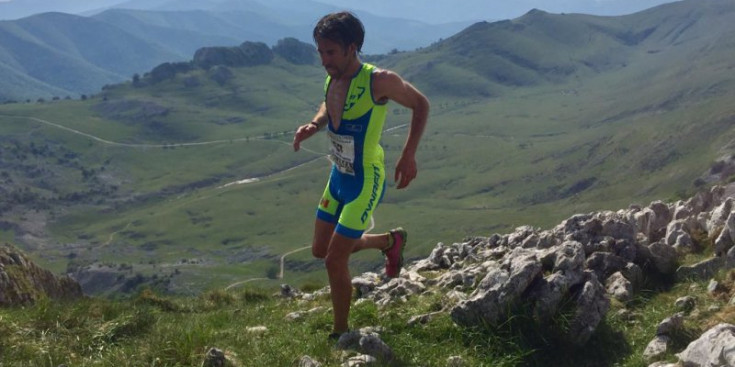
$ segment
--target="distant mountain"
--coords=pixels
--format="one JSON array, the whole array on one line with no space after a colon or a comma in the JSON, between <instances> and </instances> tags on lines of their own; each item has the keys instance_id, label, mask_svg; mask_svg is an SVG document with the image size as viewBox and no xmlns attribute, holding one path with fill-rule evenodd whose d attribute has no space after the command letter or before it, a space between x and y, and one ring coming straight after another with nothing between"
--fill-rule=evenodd
<instances>
[{"instance_id":1,"label":"distant mountain","mask_svg":"<svg viewBox=\"0 0 735 367\"><path fill-rule=\"evenodd\" d=\"M0 22L0 71L3 77L0 82L0 99L21 99L62 94L73 95L96 92L103 85L129 79L134 73L149 69L160 63L182 58L178 55L109 24L95 19L60 13L46 13L10 22Z\"/></svg>"},{"instance_id":2,"label":"distant mountain","mask_svg":"<svg viewBox=\"0 0 735 367\"><path fill-rule=\"evenodd\" d=\"M102 9L122 2L125 0L96 0L92 1L78 0L6 0L0 2L0 20L13 20L18 19L36 14L51 12L77 13L84 12L96 9Z\"/></svg>"},{"instance_id":3,"label":"distant mountain","mask_svg":"<svg viewBox=\"0 0 735 367\"><path fill-rule=\"evenodd\" d=\"M122 5L147 10L125 9L110 9L90 17L85 17L59 13L46 13L13 21L0 21L0 100L19 100L97 92L104 85L130 79L134 73L142 73L163 62L175 62L190 59L197 49L208 46L236 46L245 41L255 41L273 45L280 39L294 37L305 42L312 42L311 35L313 25L319 17L338 8L309 1L265 2L251 0L229 1L180 1L141 2L133 1ZM386 53L392 50L408 50L426 46L444 37L448 37L465 27L466 23L431 25L409 20L384 18L361 12L367 31L364 53Z\"/></svg>"},{"instance_id":4,"label":"distant mountain","mask_svg":"<svg viewBox=\"0 0 735 367\"><path fill-rule=\"evenodd\" d=\"M477 23L442 42L405 57L397 56L383 61L398 68L405 68L408 75L421 83L426 83L436 90L452 95L465 94L496 95L503 88L552 83L596 75L604 72L621 71L622 76L632 73L639 73L647 78L670 77L674 70L680 70L682 76L692 73L692 67L701 59L723 60L734 57L735 33L735 9L732 1L708 0L699 2L685 1L664 5L631 15L615 17L606 17L577 14L552 14L539 10L533 10L515 20ZM455 71L455 78L445 78L447 68Z\"/></svg>"}]
</instances>

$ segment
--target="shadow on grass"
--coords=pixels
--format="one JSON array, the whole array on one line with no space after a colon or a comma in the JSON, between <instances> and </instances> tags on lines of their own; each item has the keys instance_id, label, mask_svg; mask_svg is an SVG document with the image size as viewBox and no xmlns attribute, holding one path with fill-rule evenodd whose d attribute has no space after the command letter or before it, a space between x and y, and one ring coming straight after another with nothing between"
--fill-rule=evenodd
<instances>
[{"instance_id":1,"label":"shadow on grass","mask_svg":"<svg viewBox=\"0 0 735 367\"><path fill-rule=\"evenodd\" d=\"M546 323L538 323L529 313L516 310L515 314L496 327L485 325L465 330L463 334L464 343L468 348L478 352L481 359L491 361L502 361L504 365L521 366L600 367L616 365L630 356L633 350L621 331L614 329L604 320L599 324L595 332L585 345L579 346L570 342L565 327L556 320Z\"/></svg>"}]
</instances>

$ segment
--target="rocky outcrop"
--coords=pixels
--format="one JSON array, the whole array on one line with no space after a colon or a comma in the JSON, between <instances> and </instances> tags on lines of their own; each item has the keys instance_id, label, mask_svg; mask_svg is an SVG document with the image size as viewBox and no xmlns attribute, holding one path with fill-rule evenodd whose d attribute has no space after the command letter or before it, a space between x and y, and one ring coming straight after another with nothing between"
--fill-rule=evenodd
<instances>
[{"instance_id":1,"label":"rocky outcrop","mask_svg":"<svg viewBox=\"0 0 735 367\"><path fill-rule=\"evenodd\" d=\"M425 293L442 294L442 309L428 314L409 317L409 325L430 323L438 315L447 313L457 325L470 328L500 325L513 317L513 313L524 309L540 325L560 325L562 330L554 330L571 343L583 346L592 336L610 308L610 299L615 298L623 305L635 298L646 278L668 278L672 280L706 279L721 270L735 267L735 246L728 243L735 230L735 207L733 199L726 196L724 187L715 187L688 200L670 204L657 201L646 207L632 206L628 209L575 215L549 230L544 231L528 226L519 227L512 233L487 237L472 237L450 245L439 243L427 258L416 261L406 267L399 278L389 279L377 273L365 273L352 280L359 302L373 302L381 308ZM698 305L693 297L678 299L676 306L681 312L661 322L645 352L645 358L651 362L668 353L672 339L680 332L685 315ZM732 348L718 348L721 343L730 342L731 327L717 329L717 339L707 332L698 351L685 351L680 354L683 365L699 366L704 364L686 364L687 358L705 353L702 348L709 348L721 358L731 358ZM700 251L709 246L717 249L713 257L698 264L681 266L682 255ZM296 298L313 299L314 295L300 294Z\"/></svg>"},{"instance_id":2,"label":"rocky outcrop","mask_svg":"<svg viewBox=\"0 0 735 367\"><path fill-rule=\"evenodd\" d=\"M76 299L83 296L81 287L77 282L67 276L58 277L47 270L40 268L26 257L20 250L9 244L2 244L0 248L0 306L30 305L44 296L53 299Z\"/></svg>"},{"instance_id":3,"label":"rocky outcrop","mask_svg":"<svg viewBox=\"0 0 735 367\"><path fill-rule=\"evenodd\" d=\"M729 324L720 324L706 332L698 339L689 344L685 350L677 355L679 357L681 365L685 367L724 366L735 366L735 325Z\"/></svg>"}]
</instances>

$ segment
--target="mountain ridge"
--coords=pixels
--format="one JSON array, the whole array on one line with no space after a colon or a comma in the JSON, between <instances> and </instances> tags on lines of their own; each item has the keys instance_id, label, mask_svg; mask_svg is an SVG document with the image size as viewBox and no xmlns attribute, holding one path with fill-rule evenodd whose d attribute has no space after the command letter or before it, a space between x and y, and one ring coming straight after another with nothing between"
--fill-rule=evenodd
<instances>
[{"instance_id":1,"label":"mountain ridge","mask_svg":"<svg viewBox=\"0 0 735 367\"><path fill-rule=\"evenodd\" d=\"M136 73L142 73L164 62L177 62L185 60L201 47L237 45L245 41L262 42L273 45L280 39L292 37L311 43L311 29L320 15L338 9L331 6L307 7L304 3L289 8L277 3L246 2L214 2L209 10L199 2L184 10L173 11L170 4L157 10L110 9L88 17L54 12L39 14L11 21L0 21L0 63L10 65L1 81L13 79L17 80L12 86L0 84L5 100L35 99L39 97L49 98L60 89L68 95L90 94L98 91L103 85L123 82ZM374 29L366 41L365 50L369 52L387 52L392 49L415 48L449 35L462 28L465 24L430 25L399 19L390 19L362 13L365 23ZM35 79L28 91L24 91L22 80ZM41 94L36 91L44 89L46 84L54 87ZM60 72L52 74L42 72L36 69ZM54 74L69 74L65 80Z\"/></svg>"}]
</instances>

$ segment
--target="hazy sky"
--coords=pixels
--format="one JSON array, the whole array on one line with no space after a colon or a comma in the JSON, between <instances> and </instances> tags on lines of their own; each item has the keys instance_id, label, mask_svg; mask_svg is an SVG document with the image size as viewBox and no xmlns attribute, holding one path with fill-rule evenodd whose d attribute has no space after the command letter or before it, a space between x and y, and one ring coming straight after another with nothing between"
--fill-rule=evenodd
<instances>
[{"instance_id":1,"label":"hazy sky","mask_svg":"<svg viewBox=\"0 0 735 367\"><path fill-rule=\"evenodd\" d=\"M496 20L517 18L531 9L536 8L554 13L583 13L601 15L619 15L632 13L664 3L671 2L671 0L368 0L313 0L343 8L367 11L377 15L418 20L428 23L442 23L460 21ZM125 3L127 0L0 0L0 19L15 19L46 11L60 11L70 13L81 13L100 9L115 4ZM261 0L259 1L287 2L295 0ZM165 2L157 0L156 3Z\"/></svg>"},{"instance_id":2,"label":"hazy sky","mask_svg":"<svg viewBox=\"0 0 735 367\"><path fill-rule=\"evenodd\" d=\"M674 2L670 0L375 0L371 1L355 0L316 0L325 3L370 11L383 16L392 14L397 17L422 20L429 23L435 23L472 20L499 20L516 18L535 8L554 13L582 13L600 15L619 15L628 14L643 10L665 3Z\"/></svg>"}]
</instances>

